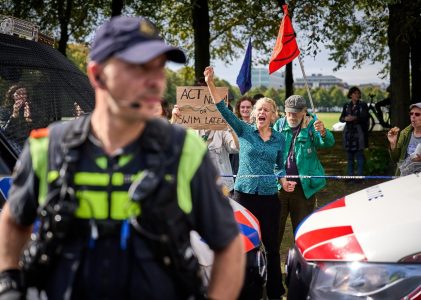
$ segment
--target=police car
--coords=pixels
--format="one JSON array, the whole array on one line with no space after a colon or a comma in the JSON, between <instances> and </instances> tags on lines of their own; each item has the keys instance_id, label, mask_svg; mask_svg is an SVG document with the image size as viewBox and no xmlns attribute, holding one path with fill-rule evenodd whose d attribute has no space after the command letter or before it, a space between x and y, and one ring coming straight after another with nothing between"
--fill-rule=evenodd
<instances>
[{"instance_id":1,"label":"police car","mask_svg":"<svg viewBox=\"0 0 421 300\"><path fill-rule=\"evenodd\" d=\"M55 40L41 33L37 25L9 16L0 15L0 167L0 175L10 176L14 165L30 130L46 126L54 121L73 118L83 112L90 112L94 106L94 93L86 76L71 62L63 55L53 47ZM0 182L0 205L4 202L8 189L10 179L4 177ZM25 102L18 106L19 112L13 117L14 104L18 101ZM20 96L19 92L24 92L25 97Z\"/></svg>"},{"instance_id":2,"label":"police car","mask_svg":"<svg viewBox=\"0 0 421 300\"><path fill-rule=\"evenodd\" d=\"M288 299L374 299L398 299L421 300L421 240L420 236L421 220L421 174L418 173L399 178L370 187L337 200L321 208L308 217L297 230L295 237L295 247L289 251L287 266Z\"/></svg>"}]
</instances>

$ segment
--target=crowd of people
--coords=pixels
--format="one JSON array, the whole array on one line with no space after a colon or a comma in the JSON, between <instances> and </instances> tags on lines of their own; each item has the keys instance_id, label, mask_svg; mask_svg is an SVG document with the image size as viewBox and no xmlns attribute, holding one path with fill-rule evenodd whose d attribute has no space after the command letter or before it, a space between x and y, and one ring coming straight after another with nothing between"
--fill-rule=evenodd
<instances>
[{"instance_id":1,"label":"crowd of people","mask_svg":"<svg viewBox=\"0 0 421 300\"><path fill-rule=\"evenodd\" d=\"M231 197L252 212L259 220L262 232L262 239L268 255L268 271L267 294L270 299L278 299L278 295L283 294L282 277L279 266L280 262L279 250L289 215L294 234L299 225L317 206L317 192L326 186L325 172L317 153L318 149L334 147L335 137L314 114L308 112L306 100L302 96L292 95L284 102L285 114L282 118L278 116L276 103L272 100L260 94L253 98L245 96L237 100L233 113L217 92L213 81L214 71L212 67L207 67L204 74L211 95L219 111L237 137L239 141L238 158L231 161L232 173L226 168L221 174L236 174L233 194L230 183ZM351 100L344 105L339 121L346 123L343 135L343 145L348 161L347 173L352 179L356 174L360 179L364 174L364 166L365 162L364 151L368 146L368 122L369 114L367 104L361 100L361 90L357 87L351 87L346 96ZM391 157L394 162L398 164L396 174L407 174L421 171L421 102L410 106L410 125L404 129L398 139L399 128L392 128L388 133ZM274 183L278 184L277 200L274 193ZM409 171L401 172L409 163L412 167ZM235 168L235 161L240 166ZM176 115L180 113L177 106Z\"/></svg>"},{"instance_id":2,"label":"crowd of people","mask_svg":"<svg viewBox=\"0 0 421 300\"><path fill-rule=\"evenodd\" d=\"M262 235L262 239L267 255L268 267L268 274L266 290L269 299L278 299L286 292L282 283L281 260L279 251L287 218L290 213L294 228L315 209L316 201L316 193L326 185L326 179L302 178L298 175L324 175L324 170L317 156L317 149L334 146L334 139L332 133L313 115L307 112L307 106L304 98L297 95L292 96L286 100L285 105L286 117L279 119L278 110L275 101L260 94L250 97L242 97L236 103L234 113L223 100L223 96L218 94L214 81L214 71L212 67L207 67L204 72L205 80L212 98L217 108L230 127L221 133L231 132L233 140L238 138L237 150L238 158L231 159L231 167L226 159L228 151L224 149L223 143L219 143L219 150L213 160L218 170L225 170L219 174L236 174L236 179L232 190L232 180L228 184L228 188L233 199L253 213L259 221ZM173 117L179 117L180 111L177 104L173 110ZM208 135L202 130L197 130L198 134L207 141ZM209 153L213 152L214 148L208 143ZM207 130L213 134L219 131ZM221 168L222 160L226 168ZM227 173L232 169L234 173ZM296 177L291 179L287 176Z\"/></svg>"},{"instance_id":3,"label":"crowd of people","mask_svg":"<svg viewBox=\"0 0 421 300\"><path fill-rule=\"evenodd\" d=\"M292 95L285 100L285 115L279 119L277 103L272 99L261 95L240 98L232 111L219 93L214 82L214 68L206 67L203 79L218 110L229 126L226 130L186 130L170 125L169 119L180 117L179 107L175 106L171 114L167 102L162 101L166 85L165 62L183 63L187 60L183 51L164 42L153 23L143 17L117 17L106 22L97 31L90 53L87 71L90 82L95 91L95 110L86 115L75 102L75 120L51 125L47 129L33 130L16 166L9 198L0 215L0 299L23 299L27 284L43 289L50 299L59 299L65 295L69 299L136 299L141 295L146 299L236 299L243 283L245 268L243 242L232 210L226 198L227 194L247 209L258 219L267 256L267 278L266 293L269 299L280 299L285 292L282 279L280 249L288 215L295 233L301 221L311 214L317 205L317 193L326 186L325 173L317 153L318 149L332 147L335 141L331 132L315 114L308 111L306 101L302 96ZM347 95L350 100L344 107L339 120L346 123L342 143L348 158L348 175L363 175L364 150L368 145L368 110L357 87L352 87ZM401 131L394 126L387 134L392 159L398 163L397 174L406 174L410 166L421 164L421 102L410 106L410 125ZM7 131L13 122L21 121L29 129L33 123L30 97L25 87L17 85L10 88L3 106L4 121L2 130ZM199 282L197 262L191 252L189 237L192 230L197 231L214 252L214 262L209 284L204 290ZM35 247L21 255L31 235L36 219L40 223L32 241ZM26 272L24 281L21 266Z\"/></svg>"},{"instance_id":4,"label":"crowd of people","mask_svg":"<svg viewBox=\"0 0 421 300\"><path fill-rule=\"evenodd\" d=\"M347 174L350 176L363 176L365 160L364 149L368 147L369 113L367 103L361 100L361 92L359 88L354 86L349 89L347 97L351 100L344 105L339 120L346 123L343 133L343 146L347 155ZM421 121L420 116L421 102L410 105L409 110L410 124L401 131L398 127L391 128L387 133L387 139L389 143L389 151L391 160L396 166L395 176L408 175L421 171ZM390 104L390 97L381 101L380 106L386 103ZM357 166L355 169L355 159ZM391 90L389 85L388 92Z\"/></svg>"}]
</instances>

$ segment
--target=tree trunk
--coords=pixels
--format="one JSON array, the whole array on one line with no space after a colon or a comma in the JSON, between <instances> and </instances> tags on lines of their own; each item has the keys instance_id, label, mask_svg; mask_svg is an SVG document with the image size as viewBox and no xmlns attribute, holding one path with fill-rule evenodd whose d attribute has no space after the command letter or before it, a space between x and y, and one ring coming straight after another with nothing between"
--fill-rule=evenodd
<instances>
[{"instance_id":1,"label":"tree trunk","mask_svg":"<svg viewBox=\"0 0 421 300\"><path fill-rule=\"evenodd\" d=\"M111 7L111 17L117 16L121 15L124 5L124 0L112 0Z\"/></svg>"},{"instance_id":2,"label":"tree trunk","mask_svg":"<svg viewBox=\"0 0 421 300\"><path fill-rule=\"evenodd\" d=\"M409 65L409 45L401 31L406 16L405 12L406 8L404 4L400 3L401 4L389 5L388 43L390 54L390 68L391 100L391 124L402 129L408 125L408 107L410 103Z\"/></svg>"},{"instance_id":3,"label":"tree trunk","mask_svg":"<svg viewBox=\"0 0 421 300\"><path fill-rule=\"evenodd\" d=\"M207 0L191 0L192 8L192 18L194 34L194 48L195 70L195 77L197 82L203 75L204 68L210 65L210 40L209 17L209 8Z\"/></svg>"},{"instance_id":4,"label":"tree trunk","mask_svg":"<svg viewBox=\"0 0 421 300\"><path fill-rule=\"evenodd\" d=\"M415 26L411 26L414 32L411 35L410 47L411 55L411 99L413 103L421 102L421 1L419 0L417 1L411 1L414 8L410 10L412 13L412 17L415 21Z\"/></svg>"},{"instance_id":5,"label":"tree trunk","mask_svg":"<svg viewBox=\"0 0 421 300\"><path fill-rule=\"evenodd\" d=\"M23 12L22 1L20 0L16 1L14 1L14 16L18 18L24 19L26 17L23 14Z\"/></svg>"},{"instance_id":6,"label":"tree trunk","mask_svg":"<svg viewBox=\"0 0 421 300\"><path fill-rule=\"evenodd\" d=\"M285 99L294 94L294 88L293 67L293 61L286 65L285 72ZM288 7L289 15L292 23L293 16L293 12L295 5L295 1L289 1L289 9ZM280 6L282 12L282 5L286 4L284 0L277 0L279 6Z\"/></svg>"},{"instance_id":7,"label":"tree trunk","mask_svg":"<svg viewBox=\"0 0 421 300\"><path fill-rule=\"evenodd\" d=\"M285 99L286 99L294 93L294 89L293 82L294 84L293 73L292 62L291 62L287 64L285 70Z\"/></svg>"},{"instance_id":8,"label":"tree trunk","mask_svg":"<svg viewBox=\"0 0 421 300\"><path fill-rule=\"evenodd\" d=\"M421 33L418 33L416 37L411 41L411 88L411 98L413 103L421 102Z\"/></svg>"},{"instance_id":9,"label":"tree trunk","mask_svg":"<svg viewBox=\"0 0 421 300\"><path fill-rule=\"evenodd\" d=\"M72 10L73 0L62 0L58 1L58 17L60 24L60 39L58 45L58 51L62 53L63 55L67 57L66 52L67 45L69 38L69 24Z\"/></svg>"}]
</instances>

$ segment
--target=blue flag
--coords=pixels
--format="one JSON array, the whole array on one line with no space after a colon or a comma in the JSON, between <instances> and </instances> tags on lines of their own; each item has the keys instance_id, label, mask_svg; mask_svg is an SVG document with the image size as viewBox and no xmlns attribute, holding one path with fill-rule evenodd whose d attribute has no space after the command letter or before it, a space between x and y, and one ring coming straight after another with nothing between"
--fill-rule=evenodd
<instances>
[{"instance_id":1,"label":"blue flag","mask_svg":"<svg viewBox=\"0 0 421 300\"><path fill-rule=\"evenodd\" d=\"M242 95L246 93L251 87L252 86L251 81L251 72L252 54L252 50L251 39L249 39L249 41L246 52L244 60L236 81Z\"/></svg>"}]
</instances>

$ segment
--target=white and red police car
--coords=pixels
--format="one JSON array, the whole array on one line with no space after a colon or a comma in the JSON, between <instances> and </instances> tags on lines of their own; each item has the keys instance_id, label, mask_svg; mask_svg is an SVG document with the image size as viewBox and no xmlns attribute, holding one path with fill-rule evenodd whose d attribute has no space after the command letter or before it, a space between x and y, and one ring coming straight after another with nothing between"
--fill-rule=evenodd
<instances>
[{"instance_id":1,"label":"white and red police car","mask_svg":"<svg viewBox=\"0 0 421 300\"><path fill-rule=\"evenodd\" d=\"M337 200L317 210L302 223L295 234L295 247L289 251L287 266L288 299L394 299L421 300L421 174L413 174L370 187Z\"/></svg>"},{"instance_id":2,"label":"white and red police car","mask_svg":"<svg viewBox=\"0 0 421 300\"><path fill-rule=\"evenodd\" d=\"M263 244L261 240L261 235L259 222L255 216L243 206L231 199L229 199L232 208L234 212L234 216L239 226L241 235L243 240L246 259L246 268L245 277L239 300L260 299L263 297L264 289L267 278L267 265L266 256ZM210 276L213 263L213 251L209 248L204 240L195 232L191 232L191 241L193 250L200 264L205 285L209 283Z\"/></svg>"}]
</instances>

